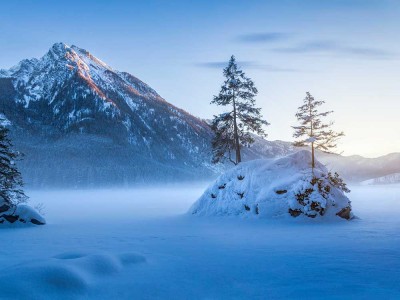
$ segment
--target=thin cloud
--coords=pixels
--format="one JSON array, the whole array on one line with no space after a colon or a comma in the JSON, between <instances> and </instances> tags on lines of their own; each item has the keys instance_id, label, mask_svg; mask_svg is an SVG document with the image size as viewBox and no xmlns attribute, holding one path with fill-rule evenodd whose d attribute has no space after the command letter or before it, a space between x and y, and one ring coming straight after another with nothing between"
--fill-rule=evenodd
<instances>
[{"instance_id":1,"label":"thin cloud","mask_svg":"<svg viewBox=\"0 0 400 300\"><path fill-rule=\"evenodd\" d=\"M289 47L281 47L273 49L276 52L294 53L298 53L303 54L301 53L320 52L325 52L329 51L338 50L338 45L332 42L328 41L316 41L312 42L306 43L300 45Z\"/></svg>"},{"instance_id":2,"label":"thin cloud","mask_svg":"<svg viewBox=\"0 0 400 300\"><path fill-rule=\"evenodd\" d=\"M242 43L254 44L259 43L268 43L275 42L288 39L290 36L290 34L281 32L265 32L261 33L253 33L240 35L235 38L236 41Z\"/></svg>"},{"instance_id":3,"label":"thin cloud","mask_svg":"<svg viewBox=\"0 0 400 300\"><path fill-rule=\"evenodd\" d=\"M351 53L355 55L367 57L381 58L388 59L395 58L396 56L394 53L386 51L381 49L371 48L366 48L350 47L345 49L347 53Z\"/></svg>"},{"instance_id":4,"label":"thin cloud","mask_svg":"<svg viewBox=\"0 0 400 300\"><path fill-rule=\"evenodd\" d=\"M298 70L291 68L287 68L277 67L272 65L268 65L256 62L257 61L238 61L237 63L239 67L246 69L251 69L260 70L268 72L297 72ZM197 64L198 68L199 67L214 69L221 69L225 68L228 64L227 60L222 62L206 62Z\"/></svg>"},{"instance_id":5,"label":"thin cloud","mask_svg":"<svg viewBox=\"0 0 400 300\"><path fill-rule=\"evenodd\" d=\"M376 48L364 47L358 47L346 46L330 41L314 41L312 42L306 43L291 47L282 47L271 49L275 52L281 53L304 54L327 54L343 56L349 56L368 59L392 59L396 57L394 53L381 49Z\"/></svg>"},{"instance_id":6,"label":"thin cloud","mask_svg":"<svg viewBox=\"0 0 400 300\"><path fill-rule=\"evenodd\" d=\"M385 7L395 1L391 0L332 0L328 1L314 0L302 0L301 3L302 6L321 9L337 9L341 10L356 9L374 9L382 7Z\"/></svg>"}]
</instances>

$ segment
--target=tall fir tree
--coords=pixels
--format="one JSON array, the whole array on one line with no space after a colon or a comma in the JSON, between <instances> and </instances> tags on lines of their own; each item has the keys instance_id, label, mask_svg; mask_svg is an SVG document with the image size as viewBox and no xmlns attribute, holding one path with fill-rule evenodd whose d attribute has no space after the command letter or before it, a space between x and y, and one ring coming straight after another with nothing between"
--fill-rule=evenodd
<instances>
[{"instance_id":1,"label":"tall fir tree","mask_svg":"<svg viewBox=\"0 0 400 300\"><path fill-rule=\"evenodd\" d=\"M321 119L332 113L334 111L319 112L318 108L326 102L322 101L317 101L308 91L302 105L298 109L298 111L295 116L301 125L291 127L294 129L293 137L299 140L294 142L294 146L302 147L311 144L312 160L312 168L315 168L315 149L318 149L324 152L332 153L332 150L337 147L337 141L340 137L344 136L344 132L336 132L331 129L333 122L325 123Z\"/></svg>"},{"instance_id":2,"label":"tall fir tree","mask_svg":"<svg viewBox=\"0 0 400 300\"><path fill-rule=\"evenodd\" d=\"M246 77L244 72L238 68L235 58L232 54L227 67L223 71L225 80L218 95L214 97L211 103L221 106L229 107L228 111L219 115L214 116L211 127L215 134L212 141L213 153L213 162L216 163L221 161L227 159L236 165L241 162L241 146L248 146L254 142L251 132L264 137L267 136L262 126L270 124L262 118L260 108L255 107L255 97L258 92L253 82L250 78ZM230 157L233 151L235 154L235 158Z\"/></svg>"},{"instance_id":3,"label":"tall fir tree","mask_svg":"<svg viewBox=\"0 0 400 300\"><path fill-rule=\"evenodd\" d=\"M4 120L0 119L0 201L3 200L9 207L22 202L26 202L27 198L23 190L23 182L21 174L18 170L15 163L20 157L20 153L13 150L13 146L11 141L9 137L9 130L4 125Z\"/></svg>"}]
</instances>

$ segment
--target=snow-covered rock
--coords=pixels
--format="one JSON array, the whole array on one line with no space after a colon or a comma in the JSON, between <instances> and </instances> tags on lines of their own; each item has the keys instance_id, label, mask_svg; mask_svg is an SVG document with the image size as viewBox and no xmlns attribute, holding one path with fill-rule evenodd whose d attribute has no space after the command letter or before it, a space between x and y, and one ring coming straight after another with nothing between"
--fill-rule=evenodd
<instances>
[{"instance_id":1,"label":"snow-covered rock","mask_svg":"<svg viewBox=\"0 0 400 300\"><path fill-rule=\"evenodd\" d=\"M317 161L313 172L310 166L311 155L309 151L303 150L279 159L263 159L242 163L219 177L204 193L200 198L191 208L189 212L195 215L215 216L222 215L255 216L275 217L286 216L330 217L337 218L338 216L347 219L352 218L351 203L342 190L334 184L335 177L330 174L324 165Z\"/></svg>"},{"instance_id":2,"label":"snow-covered rock","mask_svg":"<svg viewBox=\"0 0 400 300\"><path fill-rule=\"evenodd\" d=\"M44 217L35 209L28 205L24 204L19 204L12 206L4 203L0 205L0 224L16 224L20 223L29 224L42 225L46 224Z\"/></svg>"}]
</instances>

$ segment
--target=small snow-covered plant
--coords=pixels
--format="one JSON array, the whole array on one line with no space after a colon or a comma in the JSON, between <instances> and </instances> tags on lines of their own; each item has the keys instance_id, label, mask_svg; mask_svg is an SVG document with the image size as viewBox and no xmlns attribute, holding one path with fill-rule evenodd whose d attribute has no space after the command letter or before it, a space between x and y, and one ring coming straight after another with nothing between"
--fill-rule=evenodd
<instances>
[{"instance_id":1,"label":"small snow-covered plant","mask_svg":"<svg viewBox=\"0 0 400 300\"><path fill-rule=\"evenodd\" d=\"M295 217L301 214L314 218L319 214L319 215L323 216L326 212L328 201L334 206L335 204L335 200L332 196L332 189L336 188L346 193L350 192L342 178L339 177L338 173L334 173L328 172L327 174L313 175L304 179L303 185L300 187L295 195L298 205L296 208L289 209L290 214ZM349 208L351 210L350 205Z\"/></svg>"},{"instance_id":2,"label":"small snow-covered plant","mask_svg":"<svg viewBox=\"0 0 400 300\"><path fill-rule=\"evenodd\" d=\"M39 203L35 205L34 208L40 215L45 216L45 211L44 213L45 207L46 206L42 203Z\"/></svg>"},{"instance_id":3,"label":"small snow-covered plant","mask_svg":"<svg viewBox=\"0 0 400 300\"><path fill-rule=\"evenodd\" d=\"M346 184L336 171L332 176L332 172L328 172L327 177L331 185L337 188L346 193L349 193L350 191Z\"/></svg>"},{"instance_id":4,"label":"small snow-covered plant","mask_svg":"<svg viewBox=\"0 0 400 300\"><path fill-rule=\"evenodd\" d=\"M292 216L297 216L302 213L309 217L315 218L318 214L322 216L325 212L328 196L330 189L329 185L324 185L324 179L314 176L310 179L307 179L304 184L302 189L298 191L295 195L297 201L300 206L300 208L294 213L289 210Z\"/></svg>"}]
</instances>

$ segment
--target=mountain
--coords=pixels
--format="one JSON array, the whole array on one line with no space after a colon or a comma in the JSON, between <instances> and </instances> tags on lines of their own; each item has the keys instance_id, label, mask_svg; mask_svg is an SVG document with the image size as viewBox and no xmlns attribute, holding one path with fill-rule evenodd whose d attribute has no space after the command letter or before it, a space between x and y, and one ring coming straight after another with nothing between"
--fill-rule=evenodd
<instances>
[{"instance_id":1,"label":"mountain","mask_svg":"<svg viewBox=\"0 0 400 300\"><path fill-rule=\"evenodd\" d=\"M61 184L87 185L92 183L113 184L120 182L131 182L139 179L146 180L150 178L159 180L173 176L184 177L193 175L195 169L198 176L207 176L213 173L212 167L207 163L209 154L209 142L212 133L208 125L204 122L167 102L146 84L130 74L114 70L85 50L75 46L70 47L62 43L57 43L40 59L24 60L9 70L0 70L0 100L2 112L13 125L13 136L17 147L27 155L21 166L27 182L34 185Z\"/></svg>"},{"instance_id":2,"label":"mountain","mask_svg":"<svg viewBox=\"0 0 400 300\"><path fill-rule=\"evenodd\" d=\"M400 153L393 153L375 158L366 158L358 155L346 156L335 154L329 154L321 153L319 159L327 165L328 169L333 169L337 171L347 180L351 182L359 182L374 178L380 177L391 174L400 172Z\"/></svg>"},{"instance_id":3,"label":"mountain","mask_svg":"<svg viewBox=\"0 0 400 300\"><path fill-rule=\"evenodd\" d=\"M84 49L57 42L41 59L26 59L8 70L0 70L0 110L11 125L13 140L19 150L27 155L20 165L25 179L29 186L78 186L129 184L136 182L169 181L173 179L186 180L203 179L215 176L219 167L211 164L210 159L211 155L210 142L212 135L209 125L204 121L195 117L165 101L156 91L140 80L128 73L115 70ZM252 158L260 156L259 150L255 149L246 156ZM270 156L276 155L274 149L269 149ZM277 152L285 152L283 145Z\"/></svg>"},{"instance_id":4,"label":"mountain","mask_svg":"<svg viewBox=\"0 0 400 300\"><path fill-rule=\"evenodd\" d=\"M211 165L211 146L212 132L208 123L176 107L165 100L152 88L129 73L117 71L82 48L57 42L43 57L23 60L10 70L0 70L0 112L11 132L15 147L26 155L19 165L28 187L79 187L128 185L177 180L198 180L214 178L229 165ZM400 171L399 158L371 159L321 155L320 160L331 164L348 178L355 181L363 180ZM287 141L269 141L254 135L255 143L249 148L243 149L243 159L274 158L298 151Z\"/></svg>"}]
</instances>

